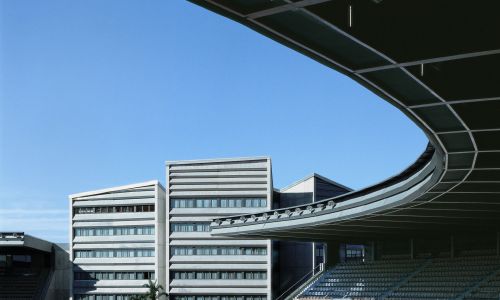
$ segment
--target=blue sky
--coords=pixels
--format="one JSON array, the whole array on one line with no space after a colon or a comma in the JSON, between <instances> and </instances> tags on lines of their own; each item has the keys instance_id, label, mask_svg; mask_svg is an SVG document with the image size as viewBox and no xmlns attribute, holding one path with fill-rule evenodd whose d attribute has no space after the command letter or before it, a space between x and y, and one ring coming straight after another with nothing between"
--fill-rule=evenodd
<instances>
[{"instance_id":1,"label":"blue sky","mask_svg":"<svg viewBox=\"0 0 500 300\"><path fill-rule=\"evenodd\" d=\"M350 79L236 23L182 0L123 1L109 0L64 1L0 0L0 231L18 230L57 242L67 242L68 218L68 194L155 179L165 182L164 161L169 160L266 155L272 157L275 187L282 187L313 172L318 173L353 188L359 188L378 182L402 170L416 159L426 145L425 135L399 111Z\"/></svg>"}]
</instances>

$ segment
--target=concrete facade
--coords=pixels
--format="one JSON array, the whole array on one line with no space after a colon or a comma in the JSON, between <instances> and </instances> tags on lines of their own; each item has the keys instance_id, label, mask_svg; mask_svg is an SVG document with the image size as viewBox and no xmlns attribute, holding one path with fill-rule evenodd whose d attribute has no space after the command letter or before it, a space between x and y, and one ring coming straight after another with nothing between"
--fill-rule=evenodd
<instances>
[{"instance_id":1,"label":"concrete facade","mask_svg":"<svg viewBox=\"0 0 500 300\"><path fill-rule=\"evenodd\" d=\"M69 259L69 254L68 249L64 249L61 245L53 244L52 253L54 253L53 266L53 273L47 290L46 299L68 299L69 295L69 277L71 279L72 265Z\"/></svg>"},{"instance_id":2,"label":"concrete facade","mask_svg":"<svg viewBox=\"0 0 500 300\"><path fill-rule=\"evenodd\" d=\"M29 299L59 300L68 299L69 295L69 277L71 270L71 264L69 260L69 253L62 246L29 235L25 235L24 232L0 232L0 299ZM35 283L31 286L29 282Z\"/></svg>"},{"instance_id":3,"label":"concrete facade","mask_svg":"<svg viewBox=\"0 0 500 300\"><path fill-rule=\"evenodd\" d=\"M99 299L126 300L132 295L143 293L148 290L142 286L150 279L156 280L165 287L165 190L157 180L141 183L70 195L70 259L73 263L72 282L70 288L71 299L84 299L95 300Z\"/></svg>"},{"instance_id":4,"label":"concrete facade","mask_svg":"<svg viewBox=\"0 0 500 300\"><path fill-rule=\"evenodd\" d=\"M172 300L213 299L261 300L272 299L271 288L272 282L271 265L271 242L265 239L257 240L223 238L211 236L209 226L212 219L227 216L248 213L258 213L270 209L272 205L272 179L270 158L246 158L188 161L174 161L166 163L167 179L167 198L168 216L167 225L169 245L166 258L169 262L170 272L167 273L167 286Z\"/></svg>"},{"instance_id":5,"label":"concrete facade","mask_svg":"<svg viewBox=\"0 0 500 300\"><path fill-rule=\"evenodd\" d=\"M232 238L212 235L210 226L214 219L223 219L245 214L256 215L272 209L315 202L327 196L331 197L349 191L344 187L315 173L281 190L273 189L271 159L267 157L251 157L202 160L170 161L166 163L166 189L157 181L153 181L70 195L70 259L73 264L70 291L73 300L127 300L133 295L147 292L143 286L149 278L158 280L172 300L271 300L281 295L301 279L313 274L315 266L323 262L323 254L319 256L317 248L324 252L321 244L308 243L275 242L262 238Z\"/></svg>"}]
</instances>

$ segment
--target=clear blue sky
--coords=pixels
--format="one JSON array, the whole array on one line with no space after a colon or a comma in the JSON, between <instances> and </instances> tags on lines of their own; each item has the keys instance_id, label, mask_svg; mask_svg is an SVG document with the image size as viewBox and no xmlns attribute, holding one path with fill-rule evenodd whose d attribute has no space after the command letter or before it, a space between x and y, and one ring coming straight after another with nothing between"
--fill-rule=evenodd
<instances>
[{"instance_id":1,"label":"clear blue sky","mask_svg":"<svg viewBox=\"0 0 500 300\"><path fill-rule=\"evenodd\" d=\"M67 242L68 214L67 194L155 179L165 182L164 161L169 160L267 155L272 157L275 187L282 187L315 171L352 188L361 188L393 175L414 161L427 144L424 134L400 112L350 79L236 23L182 0L123 1L107 0L66 1L0 0L0 230L19 230L57 242Z\"/></svg>"}]
</instances>

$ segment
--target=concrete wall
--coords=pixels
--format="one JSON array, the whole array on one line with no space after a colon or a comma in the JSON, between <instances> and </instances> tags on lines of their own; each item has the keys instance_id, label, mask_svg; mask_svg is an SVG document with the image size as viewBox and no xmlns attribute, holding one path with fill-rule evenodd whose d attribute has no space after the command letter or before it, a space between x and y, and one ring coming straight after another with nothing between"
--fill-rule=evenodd
<instances>
[{"instance_id":1,"label":"concrete wall","mask_svg":"<svg viewBox=\"0 0 500 300\"><path fill-rule=\"evenodd\" d=\"M52 253L54 261L53 262L53 273L50 279L49 287L46 296L45 300L64 300L70 298L70 290L69 288L72 269L72 264L69 258L69 251L57 245L53 245Z\"/></svg>"}]
</instances>

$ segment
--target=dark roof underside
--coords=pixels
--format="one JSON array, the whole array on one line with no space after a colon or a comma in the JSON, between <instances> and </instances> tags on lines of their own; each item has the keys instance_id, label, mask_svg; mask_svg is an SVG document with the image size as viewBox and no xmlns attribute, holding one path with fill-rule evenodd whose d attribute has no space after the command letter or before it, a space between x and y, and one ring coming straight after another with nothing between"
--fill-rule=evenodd
<instances>
[{"instance_id":1,"label":"dark roof underside","mask_svg":"<svg viewBox=\"0 0 500 300\"><path fill-rule=\"evenodd\" d=\"M443 173L437 184L410 203L373 214L314 227L314 234L307 226L300 230L263 233L258 236L276 237L289 235L306 238L318 235L317 239L338 236L365 236L419 233L433 231L498 230L500 223L500 75L500 1L476 1L426 0L412 1L390 0L307 0L303 1L269 0L248 1L244 0L191 0L196 3L245 25L350 77L400 109L426 133L431 143L442 155Z\"/></svg>"}]
</instances>

